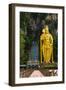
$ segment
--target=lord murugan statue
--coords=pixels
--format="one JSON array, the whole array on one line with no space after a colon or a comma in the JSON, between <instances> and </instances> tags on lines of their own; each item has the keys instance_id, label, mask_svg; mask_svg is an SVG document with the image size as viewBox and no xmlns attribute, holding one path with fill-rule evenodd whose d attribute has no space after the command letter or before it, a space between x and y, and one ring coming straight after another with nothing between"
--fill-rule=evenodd
<instances>
[{"instance_id":1,"label":"lord murugan statue","mask_svg":"<svg viewBox=\"0 0 66 90\"><path fill-rule=\"evenodd\" d=\"M53 63L54 62L53 59L53 38L49 31L48 25L47 24L43 30L42 29L42 34L40 36L40 60L42 64L43 62L47 64L49 63Z\"/></svg>"}]
</instances>

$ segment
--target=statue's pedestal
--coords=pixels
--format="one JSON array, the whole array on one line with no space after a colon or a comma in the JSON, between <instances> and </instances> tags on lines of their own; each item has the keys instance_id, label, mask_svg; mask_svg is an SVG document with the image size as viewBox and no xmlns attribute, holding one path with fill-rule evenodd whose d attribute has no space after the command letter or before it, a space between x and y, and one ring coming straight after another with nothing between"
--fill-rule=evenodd
<instances>
[{"instance_id":1,"label":"statue's pedestal","mask_svg":"<svg viewBox=\"0 0 66 90\"><path fill-rule=\"evenodd\" d=\"M58 67L57 63L52 63L46 64L42 63L41 65L40 63L40 68L43 69L58 69Z\"/></svg>"}]
</instances>

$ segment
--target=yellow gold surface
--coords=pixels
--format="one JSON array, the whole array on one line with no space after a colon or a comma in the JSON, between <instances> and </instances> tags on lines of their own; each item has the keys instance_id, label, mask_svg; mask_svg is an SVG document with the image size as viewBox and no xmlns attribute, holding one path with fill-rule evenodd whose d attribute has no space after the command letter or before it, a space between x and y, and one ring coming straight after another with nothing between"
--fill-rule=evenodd
<instances>
[{"instance_id":1,"label":"yellow gold surface","mask_svg":"<svg viewBox=\"0 0 66 90\"><path fill-rule=\"evenodd\" d=\"M41 31L43 32L40 37L40 59L42 64L42 56L44 61L46 63L51 63L50 60L52 59L52 64L53 62L53 38L51 34L50 35L49 31L47 24L44 29Z\"/></svg>"}]
</instances>

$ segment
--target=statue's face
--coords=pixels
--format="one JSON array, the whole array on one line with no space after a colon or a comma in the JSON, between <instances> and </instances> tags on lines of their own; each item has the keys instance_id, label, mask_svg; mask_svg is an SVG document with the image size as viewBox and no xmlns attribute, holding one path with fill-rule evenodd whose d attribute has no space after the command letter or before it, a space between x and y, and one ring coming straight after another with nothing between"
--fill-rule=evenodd
<instances>
[{"instance_id":1,"label":"statue's face","mask_svg":"<svg viewBox=\"0 0 66 90\"><path fill-rule=\"evenodd\" d=\"M48 34L49 33L48 28L48 26L46 26L45 29L45 33Z\"/></svg>"},{"instance_id":2,"label":"statue's face","mask_svg":"<svg viewBox=\"0 0 66 90\"><path fill-rule=\"evenodd\" d=\"M42 32L45 33L45 29L43 29Z\"/></svg>"}]
</instances>

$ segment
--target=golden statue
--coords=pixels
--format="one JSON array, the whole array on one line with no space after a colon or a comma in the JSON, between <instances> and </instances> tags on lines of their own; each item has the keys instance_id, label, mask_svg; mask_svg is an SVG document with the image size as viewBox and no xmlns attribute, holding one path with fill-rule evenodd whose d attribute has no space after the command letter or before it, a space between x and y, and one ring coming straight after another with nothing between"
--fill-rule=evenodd
<instances>
[{"instance_id":1,"label":"golden statue","mask_svg":"<svg viewBox=\"0 0 66 90\"><path fill-rule=\"evenodd\" d=\"M44 61L44 63L46 63L47 64L53 62L51 63L55 62L53 60L53 38L51 34L49 33L49 29L47 24L44 29L43 28L42 33L40 37L40 59L42 64L42 57Z\"/></svg>"}]
</instances>

